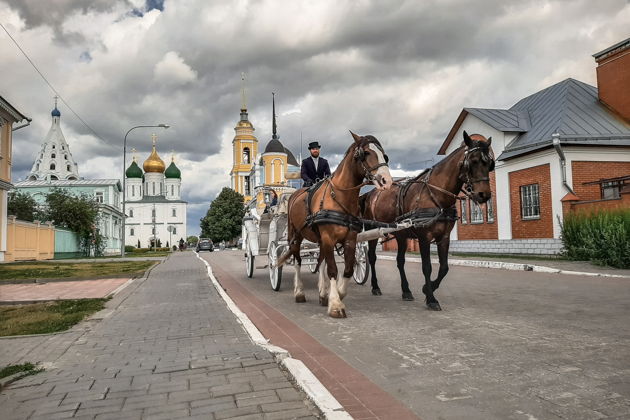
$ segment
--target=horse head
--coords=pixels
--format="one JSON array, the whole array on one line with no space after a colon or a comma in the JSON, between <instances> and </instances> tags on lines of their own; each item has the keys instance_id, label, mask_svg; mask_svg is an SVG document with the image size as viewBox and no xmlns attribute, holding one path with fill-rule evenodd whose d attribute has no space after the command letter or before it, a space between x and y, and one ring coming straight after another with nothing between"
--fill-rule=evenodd
<instances>
[{"instance_id":1,"label":"horse head","mask_svg":"<svg viewBox=\"0 0 630 420\"><path fill-rule=\"evenodd\" d=\"M350 131L353 137L355 142L349 151L354 147L353 156L354 161L358 163L356 170L358 174L374 184L378 190L389 189L392 185L393 181L388 166L388 157L385 152L379 141L373 135L360 136Z\"/></svg>"},{"instance_id":2,"label":"horse head","mask_svg":"<svg viewBox=\"0 0 630 420\"><path fill-rule=\"evenodd\" d=\"M492 139L491 137L487 139L483 136L478 134L474 134L470 136L464 131L463 135L465 147L464 157L460 164L460 169L459 178L464 183L466 192L478 204L484 203L490 199L492 194L491 191L489 173L493 171L495 166L495 162L490 148Z\"/></svg>"}]
</instances>

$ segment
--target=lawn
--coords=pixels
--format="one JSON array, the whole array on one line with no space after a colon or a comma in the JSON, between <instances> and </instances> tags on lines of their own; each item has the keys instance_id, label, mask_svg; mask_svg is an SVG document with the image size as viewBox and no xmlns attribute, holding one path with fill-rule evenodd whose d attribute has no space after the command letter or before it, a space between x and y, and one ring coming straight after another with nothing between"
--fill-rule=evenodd
<instances>
[{"instance_id":1,"label":"lawn","mask_svg":"<svg viewBox=\"0 0 630 420\"><path fill-rule=\"evenodd\" d=\"M49 333L64 331L81 321L86 317L104 308L107 297L97 299L87 299L71 300L23 305L7 306L0 306L0 336L8 336Z\"/></svg>"},{"instance_id":2,"label":"lawn","mask_svg":"<svg viewBox=\"0 0 630 420\"><path fill-rule=\"evenodd\" d=\"M87 262L85 263L66 263L58 261L52 262L25 262L0 264L0 281L37 279L56 278L86 278L116 276L128 276L141 275L156 262L154 261Z\"/></svg>"}]
</instances>

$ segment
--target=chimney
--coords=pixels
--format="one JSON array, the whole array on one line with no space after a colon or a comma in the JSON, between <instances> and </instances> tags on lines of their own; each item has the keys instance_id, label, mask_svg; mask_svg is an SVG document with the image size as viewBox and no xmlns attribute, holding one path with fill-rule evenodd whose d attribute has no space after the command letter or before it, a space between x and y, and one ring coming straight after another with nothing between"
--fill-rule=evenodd
<instances>
[{"instance_id":1,"label":"chimney","mask_svg":"<svg viewBox=\"0 0 630 420\"><path fill-rule=\"evenodd\" d=\"M630 38L629 38L593 55L598 65L596 69L599 100L627 122L630 122Z\"/></svg>"}]
</instances>

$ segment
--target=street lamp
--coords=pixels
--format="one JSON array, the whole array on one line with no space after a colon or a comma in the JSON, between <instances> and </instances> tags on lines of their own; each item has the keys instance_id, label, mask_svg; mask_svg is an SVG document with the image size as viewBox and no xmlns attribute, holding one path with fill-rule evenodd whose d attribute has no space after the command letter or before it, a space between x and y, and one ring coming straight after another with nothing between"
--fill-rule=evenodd
<instances>
[{"instance_id":1,"label":"street lamp","mask_svg":"<svg viewBox=\"0 0 630 420\"><path fill-rule=\"evenodd\" d=\"M135 129L140 128L162 128L167 129L171 126L167 124L159 124L157 125L141 125L135 126L128 130L124 137L123 146L123 188L122 195L123 193L122 210L123 214L122 229L121 257L125 257L125 247L126 225L126 205L125 207L126 199L126 143L128 134Z\"/></svg>"}]
</instances>

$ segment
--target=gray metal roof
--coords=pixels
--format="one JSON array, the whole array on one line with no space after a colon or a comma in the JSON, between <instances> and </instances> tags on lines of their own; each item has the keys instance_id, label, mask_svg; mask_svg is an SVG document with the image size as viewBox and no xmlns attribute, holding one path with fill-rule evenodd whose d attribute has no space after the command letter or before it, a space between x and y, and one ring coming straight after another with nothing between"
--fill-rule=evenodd
<instances>
[{"instance_id":1,"label":"gray metal roof","mask_svg":"<svg viewBox=\"0 0 630 420\"><path fill-rule=\"evenodd\" d=\"M527 112L522 112L500 109L468 108L463 108L467 112L474 115L494 128L500 131L513 132L525 132L529 127L529 117Z\"/></svg>"},{"instance_id":2,"label":"gray metal roof","mask_svg":"<svg viewBox=\"0 0 630 420\"><path fill-rule=\"evenodd\" d=\"M569 78L525 98L516 103L509 111L528 115L531 127L515 138L497 159L507 159L542 148L552 146L552 134L559 133L561 143L569 144L622 146L630 145L630 125L618 118L603 105L599 102L596 88L582 82Z\"/></svg>"},{"instance_id":3,"label":"gray metal roof","mask_svg":"<svg viewBox=\"0 0 630 420\"><path fill-rule=\"evenodd\" d=\"M82 179L80 180L31 180L21 181L14 184L16 188L27 187L61 187L82 186L86 186L117 185L121 188L119 179Z\"/></svg>"},{"instance_id":4,"label":"gray metal roof","mask_svg":"<svg viewBox=\"0 0 630 420\"><path fill-rule=\"evenodd\" d=\"M629 46L630 46L630 38L628 38L615 44L607 48L592 55L596 60L600 59L603 56L615 50Z\"/></svg>"}]
</instances>

